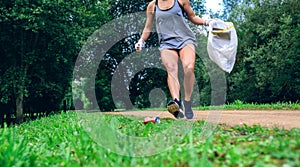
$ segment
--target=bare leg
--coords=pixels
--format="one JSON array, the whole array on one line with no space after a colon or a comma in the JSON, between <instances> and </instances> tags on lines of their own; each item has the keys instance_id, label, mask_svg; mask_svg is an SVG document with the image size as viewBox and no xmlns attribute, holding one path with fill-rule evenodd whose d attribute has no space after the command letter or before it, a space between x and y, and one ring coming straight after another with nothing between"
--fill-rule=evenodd
<instances>
[{"instance_id":1,"label":"bare leg","mask_svg":"<svg viewBox=\"0 0 300 167\"><path fill-rule=\"evenodd\" d=\"M161 56L162 62L167 70L168 78L167 80L170 93L171 93L172 99L176 99L179 100L180 98L180 86L178 76L178 53L174 50L162 50L161 52Z\"/></svg>"},{"instance_id":2,"label":"bare leg","mask_svg":"<svg viewBox=\"0 0 300 167\"><path fill-rule=\"evenodd\" d=\"M191 99L191 97L194 85L195 79L194 69L195 61L195 57L196 57L195 53L195 49L194 45L187 45L179 51L180 58L182 62L184 73L184 83L185 95L185 99L183 100L190 101Z\"/></svg>"},{"instance_id":3,"label":"bare leg","mask_svg":"<svg viewBox=\"0 0 300 167\"><path fill-rule=\"evenodd\" d=\"M167 70L168 76L168 85L172 98L172 100L168 102L167 107L168 107L168 111L176 118L183 118L184 116L180 108L181 108L181 104L179 100L180 98L180 86L178 76L178 61L179 59L178 52L174 50L163 50L162 52L161 50L161 55L162 61Z\"/></svg>"}]
</instances>

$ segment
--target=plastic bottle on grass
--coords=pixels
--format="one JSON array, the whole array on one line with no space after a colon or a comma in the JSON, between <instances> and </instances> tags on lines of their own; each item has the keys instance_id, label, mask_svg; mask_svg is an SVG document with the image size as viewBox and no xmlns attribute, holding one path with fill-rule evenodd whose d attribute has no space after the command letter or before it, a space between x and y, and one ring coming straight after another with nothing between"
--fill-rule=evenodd
<instances>
[{"instance_id":1,"label":"plastic bottle on grass","mask_svg":"<svg viewBox=\"0 0 300 167\"><path fill-rule=\"evenodd\" d=\"M160 123L160 118L158 117L148 117L144 118L144 122L143 120L144 124L151 123Z\"/></svg>"}]
</instances>

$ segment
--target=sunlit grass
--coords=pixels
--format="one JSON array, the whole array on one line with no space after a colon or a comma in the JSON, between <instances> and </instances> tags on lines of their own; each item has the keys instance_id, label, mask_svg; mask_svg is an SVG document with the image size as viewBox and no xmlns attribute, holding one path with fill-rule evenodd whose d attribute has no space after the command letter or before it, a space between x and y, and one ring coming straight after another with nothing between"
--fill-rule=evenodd
<instances>
[{"instance_id":1,"label":"sunlit grass","mask_svg":"<svg viewBox=\"0 0 300 167\"><path fill-rule=\"evenodd\" d=\"M156 154L142 157L132 157L118 154L96 142L89 135L82 126L82 121L77 113L70 112L59 114L13 127L7 127L0 129L0 162L1 166L121 166L159 166L284 166L282 165L296 166L300 166L300 129L295 128L290 130L285 130L277 128L270 129L259 126L244 126L229 127L225 125L219 125L214 129L213 134L207 137L203 137L203 126L206 122L198 121L192 124L192 130L188 132L177 141L173 143L155 143L162 147L170 145L169 148ZM104 115L105 119L114 130L125 135L134 135L138 137L151 137L157 135L164 135L164 130L176 125L178 122L171 119L163 119L160 124L142 124L139 118L128 117L112 115ZM113 141L111 136L101 136L108 141ZM110 121L116 119L118 121Z\"/></svg>"},{"instance_id":2,"label":"sunlit grass","mask_svg":"<svg viewBox=\"0 0 300 167\"><path fill-rule=\"evenodd\" d=\"M281 102L268 104L263 104L249 103L245 103L239 100L237 100L232 103L227 104L219 106L201 106L196 109L203 110L219 109L228 110L300 110L300 103L285 102Z\"/></svg>"}]
</instances>

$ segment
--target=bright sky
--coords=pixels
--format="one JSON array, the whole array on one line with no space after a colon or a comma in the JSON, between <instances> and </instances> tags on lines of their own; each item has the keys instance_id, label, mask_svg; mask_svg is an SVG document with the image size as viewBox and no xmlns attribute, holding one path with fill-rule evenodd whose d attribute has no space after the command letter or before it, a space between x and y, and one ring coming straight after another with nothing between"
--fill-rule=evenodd
<instances>
[{"instance_id":1,"label":"bright sky","mask_svg":"<svg viewBox=\"0 0 300 167\"><path fill-rule=\"evenodd\" d=\"M210 8L213 12L217 12L218 10L222 10L222 4L223 4L222 0L206 0L206 6L209 11Z\"/></svg>"}]
</instances>

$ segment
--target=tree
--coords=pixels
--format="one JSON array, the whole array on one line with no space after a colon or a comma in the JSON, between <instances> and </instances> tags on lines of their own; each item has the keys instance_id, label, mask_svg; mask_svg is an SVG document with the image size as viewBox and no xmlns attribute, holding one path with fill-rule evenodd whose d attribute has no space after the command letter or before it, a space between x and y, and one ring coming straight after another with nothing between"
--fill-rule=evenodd
<instances>
[{"instance_id":1,"label":"tree","mask_svg":"<svg viewBox=\"0 0 300 167\"><path fill-rule=\"evenodd\" d=\"M17 122L23 122L24 106L29 110L47 112L59 110L63 100L66 100L66 95L70 95L72 74L75 59L83 43L91 32L106 21L106 16L103 9L107 7L107 2L94 0L88 1L65 2L61 1L39 1L17 0L15 1L6 1L0 4L1 13L0 20L1 28L0 32L1 36L1 59L6 60L6 64L1 64L0 72L1 78L0 82L2 87L0 94L6 95L0 97L0 102L6 104L14 103L16 114Z\"/></svg>"},{"instance_id":2,"label":"tree","mask_svg":"<svg viewBox=\"0 0 300 167\"><path fill-rule=\"evenodd\" d=\"M229 79L229 101L239 99L246 102L251 102L266 103L282 101L291 101L296 102L300 94L299 89L299 43L299 14L300 4L295 0L265 0L261 1L255 0L246 0L239 3L239 5L233 5L229 18L235 22L237 29L239 40L239 46L236 66Z\"/></svg>"},{"instance_id":3,"label":"tree","mask_svg":"<svg viewBox=\"0 0 300 167\"><path fill-rule=\"evenodd\" d=\"M167 96L167 97L171 97L167 86L167 82L166 79L161 79L167 77L166 71L157 69L155 68L147 68L135 75L135 76L132 80L129 87L130 94L130 98L133 103L138 108L147 108L151 107L150 102L149 95L152 90L156 88L160 88ZM163 103L167 103L166 101Z\"/></svg>"}]
</instances>

